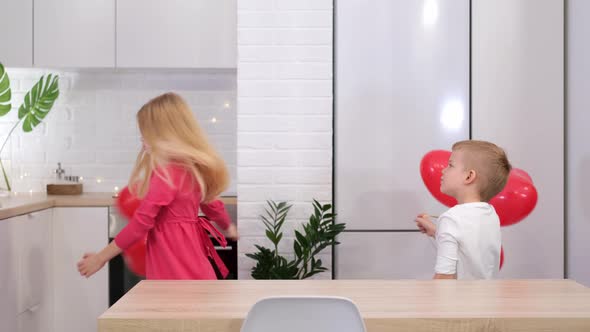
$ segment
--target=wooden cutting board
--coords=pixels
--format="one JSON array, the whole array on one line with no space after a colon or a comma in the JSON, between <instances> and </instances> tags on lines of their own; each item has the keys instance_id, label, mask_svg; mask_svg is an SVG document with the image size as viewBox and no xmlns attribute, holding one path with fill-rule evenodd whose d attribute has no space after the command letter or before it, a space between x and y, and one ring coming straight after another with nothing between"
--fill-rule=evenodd
<instances>
[{"instance_id":1,"label":"wooden cutting board","mask_svg":"<svg viewBox=\"0 0 590 332\"><path fill-rule=\"evenodd\" d=\"M47 195L80 195L83 191L83 187L82 183L69 183L65 184L47 184Z\"/></svg>"}]
</instances>

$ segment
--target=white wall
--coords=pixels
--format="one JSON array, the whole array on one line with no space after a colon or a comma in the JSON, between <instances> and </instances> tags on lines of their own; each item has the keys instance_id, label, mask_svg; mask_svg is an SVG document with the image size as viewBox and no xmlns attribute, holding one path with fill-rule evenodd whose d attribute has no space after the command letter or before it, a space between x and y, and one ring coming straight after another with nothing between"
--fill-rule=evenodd
<instances>
[{"instance_id":1,"label":"white wall","mask_svg":"<svg viewBox=\"0 0 590 332\"><path fill-rule=\"evenodd\" d=\"M590 125L590 25L590 2L586 0L568 0L567 17L567 99L567 174L567 206L567 263L568 277L590 287L590 242L588 238L590 231L590 149L588 129Z\"/></svg>"},{"instance_id":2,"label":"white wall","mask_svg":"<svg viewBox=\"0 0 590 332\"><path fill-rule=\"evenodd\" d=\"M555 0L473 0L472 17L472 138L492 141L505 149L512 164L529 172L538 191L538 203L532 214L518 224L502 228L505 263L500 275L504 278L562 278L564 274L564 98L563 90L564 2Z\"/></svg>"},{"instance_id":3,"label":"white wall","mask_svg":"<svg viewBox=\"0 0 590 332\"><path fill-rule=\"evenodd\" d=\"M47 118L32 133L24 133L20 127L14 132L4 155L11 166L12 182L15 191L45 191L45 184L53 180L57 162L61 162L68 175L84 176L84 191L111 192L116 185L120 188L126 184L140 147L140 142L135 116L140 107L150 99L164 92L175 91L186 99L200 123L229 166L232 177L232 184L226 194L235 194L236 136L236 73L229 71L164 70L124 71L96 70L50 70L6 68L11 80L13 111L0 119L0 132L2 141L17 120L18 108L22 103L25 94L42 75L50 72L60 74L60 96Z\"/></svg>"},{"instance_id":4,"label":"white wall","mask_svg":"<svg viewBox=\"0 0 590 332\"><path fill-rule=\"evenodd\" d=\"M322 201L331 201L332 178L332 0L292 0L278 1L256 0L239 0L238 5L238 164L238 225L241 237L239 244L239 279L250 278L250 270L255 262L244 255L255 251L254 244L267 244L264 233L264 225L258 216L264 212L265 200L287 200L294 204L284 230L282 253L288 254L293 252L293 230L310 217L312 197ZM331 267L331 252L327 250L322 260L326 266ZM321 278L330 278L332 274L328 272L317 276Z\"/></svg>"}]
</instances>

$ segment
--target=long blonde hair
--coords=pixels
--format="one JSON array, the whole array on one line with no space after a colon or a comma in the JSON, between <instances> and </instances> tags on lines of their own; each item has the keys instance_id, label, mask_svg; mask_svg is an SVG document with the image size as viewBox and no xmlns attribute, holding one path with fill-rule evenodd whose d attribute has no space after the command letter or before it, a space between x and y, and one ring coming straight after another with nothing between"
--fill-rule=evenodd
<instances>
[{"instance_id":1,"label":"long blonde hair","mask_svg":"<svg viewBox=\"0 0 590 332\"><path fill-rule=\"evenodd\" d=\"M149 188L149 181L154 171L160 168L164 170L166 165L172 163L181 165L189 171L199 184L203 202L208 202L214 199L227 188L229 180L227 168L224 162L210 144L207 139L185 101L178 95L174 93L166 93L151 100L140 109L137 114L137 121L143 140L149 147L149 152L142 148L139 154L130 178L129 187L132 192L140 197L144 197ZM165 181L172 186L172 180L165 170L163 175L156 172L155 176L162 176Z\"/></svg>"}]
</instances>

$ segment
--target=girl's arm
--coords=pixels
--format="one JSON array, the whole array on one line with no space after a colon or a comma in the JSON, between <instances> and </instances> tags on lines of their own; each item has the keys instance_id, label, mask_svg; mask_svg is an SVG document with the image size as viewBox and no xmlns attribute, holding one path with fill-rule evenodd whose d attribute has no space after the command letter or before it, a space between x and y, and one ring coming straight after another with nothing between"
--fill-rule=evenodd
<instances>
[{"instance_id":1,"label":"girl's arm","mask_svg":"<svg viewBox=\"0 0 590 332\"><path fill-rule=\"evenodd\" d=\"M239 236L236 225L232 223L231 219L222 201L220 200L215 200L208 203L204 203L200 204L200 208L206 216L221 227L224 231L227 237L233 240L237 240Z\"/></svg>"},{"instance_id":2,"label":"girl's arm","mask_svg":"<svg viewBox=\"0 0 590 332\"><path fill-rule=\"evenodd\" d=\"M155 219L162 207L168 205L174 198L176 194L176 189L165 181L162 177L154 172L150 180L150 184L148 192L135 212L133 217L115 238L112 242L98 253L86 253L78 263L78 269L81 275L88 278L102 268L108 261L122 252L138 241L144 238L149 230L154 227Z\"/></svg>"},{"instance_id":3,"label":"girl's arm","mask_svg":"<svg viewBox=\"0 0 590 332\"><path fill-rule=\"evenodd\" d=\"M177 190L174 186L167 183L163 178L162 172L154 172L151 177L149 189L146 195L142 200L140 204L129 223L121 230L114 240L117 246L123 250L125 250L138 241L144 238L149 230L153 228L155 224L155 220L162 207L169 205L176 196ZM171 171L171 177L174 175Z\"/></svg>"},{"instance_id":4,"label":"girl's arm","mask_svg":"<svg viewBox=\"0 0 590 332\"><path fill-rule=\"evenodd\" d=\"M77 264L80 275L87 278L91 276L102 268L109 260L118 255L123 251L116 245L115 241L112 241L111 243L98 253L85 253L82 258Z\"/></svg>"}]
</instances>

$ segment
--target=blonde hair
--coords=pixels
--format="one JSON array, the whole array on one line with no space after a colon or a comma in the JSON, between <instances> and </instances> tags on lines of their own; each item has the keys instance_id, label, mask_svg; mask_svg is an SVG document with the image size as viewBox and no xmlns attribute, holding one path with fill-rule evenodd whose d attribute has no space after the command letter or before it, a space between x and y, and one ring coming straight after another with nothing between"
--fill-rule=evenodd
<instances>
[{"instance_id":1,"label":"blonde hair","mask_svg":"<svg viewBox=\"0 0 590 332\"><path fill-rule=\"evenodd\" d=\"M460 150L465 152L464 157L464 162L466 169L472 169L476 171L477 175L481 180L480 184L478 187L480 196L483 201L487 202L502 191L508 179L511 167L506 154L504 150L491 142L474 140L466 140L455 143L452 148L453 151Z\"/></svg>"},{"instance_id":2,"label":"blonde hair","mask_svg":"<svg viewBox=\"0 0 590 332\"><path fill-rule=\"evenodd\" d=\"M150 100L137 112L137 121L143 140L150 148L149 153L142 149L139 154L130 178L129 185L130 190L140 197L144 197L149 188L149 180L156 169L164 169L163 174L156 171L156 176L160 176L172 187L172 180L165 170L165 166L172 163L181 165L189 171L200 186L203 202L208 202L214 199L227 188L229 180L227 168L224 162L209 143L185 101L178 95L174 93L166 93Z\"/></svg>"}]
</instances>

